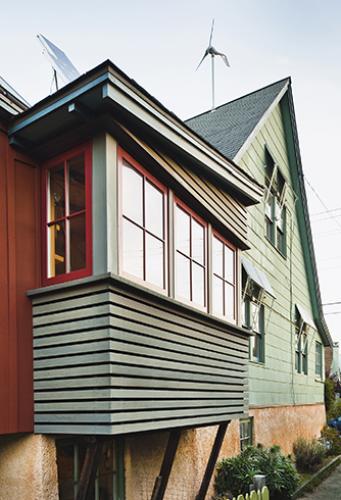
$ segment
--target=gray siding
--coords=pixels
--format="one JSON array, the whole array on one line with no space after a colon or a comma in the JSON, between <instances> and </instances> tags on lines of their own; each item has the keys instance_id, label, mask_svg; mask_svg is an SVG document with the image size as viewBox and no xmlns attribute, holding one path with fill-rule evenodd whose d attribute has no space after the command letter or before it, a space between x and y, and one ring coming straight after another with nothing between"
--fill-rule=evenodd
<instances>
[{"instance_id":1,"label":"gray siding","mask_svg":"<svg viewBox=\"0 0 341 500\"><path fill-rule=\"evenodd\" d=\"M53 287L33 294L35 433L84 433L117 434L183 426L207 425L238 417L247 411L246 385L248 348L248 339L234 327L177 304L171 300L129 285L124 280L111 278L100 282L86 282L79 286Z\"/></svg>"}]
</instances>

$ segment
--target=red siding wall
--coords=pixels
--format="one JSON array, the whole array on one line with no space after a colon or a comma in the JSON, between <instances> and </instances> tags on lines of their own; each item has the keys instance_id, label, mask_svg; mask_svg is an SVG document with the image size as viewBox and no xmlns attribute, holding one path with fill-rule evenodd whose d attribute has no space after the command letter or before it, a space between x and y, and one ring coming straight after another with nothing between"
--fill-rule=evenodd
<instances>
[{"instance_id":1,"label":"red siding wall","mask_svg":"<svg viewBox=\"0 0 341 500\"><path fill-rule=\"evenodd\" d=\"M26 296L26 291L40 285L40 264L39 187L39 171L32 162L9 146L6 132L0 122L0 222L1 226L0 237L0 402L0 434L23 432L31 432L33 428L32 334L32 325L31 302Z\"/></svg>"}]
</instances>

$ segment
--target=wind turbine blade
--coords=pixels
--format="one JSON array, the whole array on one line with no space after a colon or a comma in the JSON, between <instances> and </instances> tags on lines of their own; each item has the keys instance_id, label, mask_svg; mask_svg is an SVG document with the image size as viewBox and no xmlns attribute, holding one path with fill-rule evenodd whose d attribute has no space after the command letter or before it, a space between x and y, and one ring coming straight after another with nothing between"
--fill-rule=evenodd
<instances>
[{"instance_id":1,"label":"wind turbine blade","mask_svg":"<svg viewBox=\"0 0 341 500\"><path fill-rule=\"evenodd\" d=\"M213 33L214 27L214 23L215 21L213 17L212 21L211 30L210 34L208 47L210 47L212 43Z\"/></svg>"},{"instance_id":2,"label":"wind turbine blade","mask_svg":"<svg viewBox=\"0 0 341 500\"><path fill-rule=\"evenodd\" d=\"M207 55L207 52L205 52L204 55L200 61L196 69L196 72L200 66Z\"/></svg>"},{"instance_id":3,"label":"wind turbine blade","mask_svg":"<svg viewBox=\"0 0 341 500\"><path fill-rule=\"evenodd\" d=\"M216 52L215 54L221 57L228 68L229 66L230 68L230 64L227 57L224 53Z\"/></svg>"}]
</instances>

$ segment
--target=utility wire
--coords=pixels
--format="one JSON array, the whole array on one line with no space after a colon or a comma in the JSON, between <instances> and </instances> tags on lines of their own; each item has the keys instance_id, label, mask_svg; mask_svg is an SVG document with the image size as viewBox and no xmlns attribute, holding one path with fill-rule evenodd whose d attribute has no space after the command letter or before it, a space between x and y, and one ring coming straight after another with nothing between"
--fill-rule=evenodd
<instances>
[{"instance_id":1,"label":"utility wire","mask_svg":"<svg viewBox=\"0 0 341 500\"><path fill-rule=\"evenodd\" d=\"M305 181L317 198L326 210L328 213L330 210L323 200L319 194L312 185L305 175L304 176ZM332 212L330 212L330 216L335 222L338 226L341 231L341 224L335 215L334 216Z\"/></svg>"},{"instance_id":2,"label":"utility wire","mask_svg":"<svg viewBox=\"0 0 341 500\"><path fill-rule=\"evenodd\" d=\"M335 302L330 302L322 304L322 306L330 306L337 305L341 305L341 301L333 301Z\"/></svg>"},{"instance_id":3,"label":"utility wire","mask_svg":"<svg viewBox=\"0 0 341 500\"><path fill-rule=\"evenodd\" d=\"M330 209L315 213L311 214L311 217L315 217L321 215L323 215L327 213L336 212L341 211L341 207L337 207L339 208Z\"/></svg>"}]
</instances>

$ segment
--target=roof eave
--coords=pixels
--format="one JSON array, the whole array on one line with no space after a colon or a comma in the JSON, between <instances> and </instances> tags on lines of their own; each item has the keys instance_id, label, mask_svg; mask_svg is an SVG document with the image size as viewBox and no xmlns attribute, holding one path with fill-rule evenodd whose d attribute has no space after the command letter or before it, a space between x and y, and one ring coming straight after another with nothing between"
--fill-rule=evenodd
<instances>
[{"instance_id":1,"label":"roof eave","mask_svg":"<svg viewBox=\"0 0 341 500\"><path fill-rule=\"evenodd\" d=\"M257 204L261 199L263 192L263 188L246 175L231 161L226 158L209 145L178 118L170 112L160 103L109 61L106 61L59 91L55 94L45 99L13 120L9 133L11 137L18 136L39 120L48 120L56 110L75 102L81 96L95 87L101 87L101 97L98 107L106 102L111 101L144 122L147 126L160 134L174 146L180 147L196 161L201 164L226 187L230 186L245 205Z\"/></svg>"}]
</instances>

